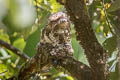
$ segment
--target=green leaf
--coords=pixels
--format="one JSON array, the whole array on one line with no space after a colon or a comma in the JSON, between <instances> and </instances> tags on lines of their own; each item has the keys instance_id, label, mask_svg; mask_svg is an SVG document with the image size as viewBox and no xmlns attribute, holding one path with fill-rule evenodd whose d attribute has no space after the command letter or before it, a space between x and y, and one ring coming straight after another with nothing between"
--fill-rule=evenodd
<instances>
[{"instance_id":1,"label":"green leaf","mask_svg":"<svg viewBox=\"0 0 120 80\"><path fill-rule=\"evenodd\" d=\"M18 39L14 41L13 46L21 50L21 52L24 48L26 44L26 43L23 38L18 38Z\"/></svg>"},{"instance_id":2,"label":"green leaf","mask_svg":"<svg viewBox=\"0 0 120 80\"><path fill-rule=\"evenodd\" d=\"M107 12L113 12L119 9L120 9L120 0L115 0L115 2L109 7L111 8L108 8Z\"/></svg>"},{"instance_id":3,"label":"green leaf","mask_svg":"<svg viewBox=\"0 0 120 80\"><path fill-rule=\"evenodd\" d=\"M5 75L6 77L6 72L8 71L7 66L3 64L0 64L0 78L4 79Z\"/></svg>"},{"instance_id":4,"label":"green leaf","mask_svg":"<svg viewBox=\"0 0 120 80\"><path fill-rule=\"evenodd\" d=\"M29 56L32 57L34 55L35 55L38 42L40 41L41 29L46 25L47 19L50 13L51 12L44 10L46 11L41 11L42 14L43 12L41 19L41 23L39 27L38 26L38 30L37 30L30 35L27 39L26 42L26 46L23 51ZM40 15L40 14L39 13L39 15Z\"/></svg>"},{"instance_id":5,"label":"green leaf","mask_svg":"<svg viewBox=\"0 0 120 80\"><path fill-rule=\"evenodd\" d=\"M75 38L72 38L72 46L74 50L74 57L75 59L80 61L86 64L88 64L86 57L84 54L84 50L83 49L76 40Z\"/></svg>"},{"instance_id":6,"label":"green leaf","mask_svg":"<svg viewBox=\"0 0 120 80\"><path fill-rule=\"evenodd\" d=\"M29 56L32 57L36 52L37 44L40 40L41 28L38 29L38 30L31 34L28 38L26 42L26 45L23 51Z\"/></svg>"},{"instance_id":7,"label":"green leaf","mask_svg":"<svg viewBox=\"0 0 120 80\"><path fill-rule=\"evenodd\" d=\"M58 3L56 1L56 0L49 0L49 1L51 5L52 12L57 12L63 7Z\"/></svg>"},{"instance_id":8,"label":"green leaf","mask_svg":"<svg viewBox=\"0 0 120 80\"><path fill-rule=\"evenodd\" d=\"M103 47L107 50L110 55L111 55L114 50L115 52L115 50L117 46L117 44L116 37L112 36L114 37L111 37L105 40L103 44Z\"/></svg>"},{"instance_id":9,"label":"green leaf","mask_svg":"<svg viewBox=\"0 0 120 80\"><path fill-rule=\"evenodd\" d=\"M5 80L8 78L11 78L9 77L13 76L14 71L13 70L12 68L8 67L8 65L2 64L0 64L0 79Z\"/></svg>"},{"instance_id":10,"label":"green leaf","mask_svg":"<svg viewBox=\"0 0 120 80\"><path fill-rule=\"evenodd\" d=\"M0 73L6 72L7 70L7 66L3 64L0 64Z\"/></svg>"}]
</instances>

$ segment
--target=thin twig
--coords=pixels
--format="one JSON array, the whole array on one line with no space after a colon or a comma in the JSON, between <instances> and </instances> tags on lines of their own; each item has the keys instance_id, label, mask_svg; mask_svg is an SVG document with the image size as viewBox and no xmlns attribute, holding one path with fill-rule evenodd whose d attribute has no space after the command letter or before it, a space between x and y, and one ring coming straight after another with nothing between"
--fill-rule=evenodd
<instances>
[{"instance_id":1,"label":"thin twig","mask_svg":"<svg viewBox=\"0 0 120 80\"><path fill-rule=\"evenodd\" d=\"M22 52L18 49L7 43L2 40L0 40L0 45L10 50L20 57L21 58L25 60L25 61L30 58L26 55L26 54Z\"/></svg>"}]
</instances>

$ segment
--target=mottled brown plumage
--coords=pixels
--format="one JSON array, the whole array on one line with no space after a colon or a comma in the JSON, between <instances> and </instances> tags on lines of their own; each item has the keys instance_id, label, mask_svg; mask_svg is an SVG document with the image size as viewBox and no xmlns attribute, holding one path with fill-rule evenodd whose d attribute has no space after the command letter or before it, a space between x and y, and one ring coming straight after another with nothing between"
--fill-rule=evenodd
<instances>
[{"instance_id":1,"label":"mottled brown plumage","mask_svg":"<svg viewBox=\"0 0 120 80\"><path fill-rule=\"evenodd\" d=\"M40 43L43 43L41 44L45 43L49 43L55 47L55 46L57 47L56 50L49 52L53 54L57 52L54 52L60 48L60 50L66 49L65 50L69 49L69 53L71 54L68 54L64 53L66 54L61 54L61 56L64 55L72 56L73 54L73 50L71 44L71 33L70 29L71 30L70 26L70 22L66 14L62 12L57 12L59 13L55 13L53 14L49 17L47 26L43 29L42 33L42 37L40 41ZM58 55L60 55L59 53Z\"/></svg>"},{"instance_id":2,"label":"mottled brown plumage","mask_svg":"<svg viewBox=\"0 0 120 80\"><path fill-rule=\"evenodd\" d=\"M59 60L64 59L66 58L64 57L73 57L73 50L71 44L71 33L70 22L66 14L62 12L57 12L59 13L55 13L50 16L48 20L48 24L46 25L42 31L42 34L40 42L38 43L37 50L37 54L28 61L21 69L18 76L18 80L39 80L35 78L39 78L38 74L40 74L40 73L48 71L50 68L50 66L54 65L54 61L56 65ZM51 60L49 59L50 57L49 58L50 55L58 58L55 60Z\"/></svg>"}]
</instances>

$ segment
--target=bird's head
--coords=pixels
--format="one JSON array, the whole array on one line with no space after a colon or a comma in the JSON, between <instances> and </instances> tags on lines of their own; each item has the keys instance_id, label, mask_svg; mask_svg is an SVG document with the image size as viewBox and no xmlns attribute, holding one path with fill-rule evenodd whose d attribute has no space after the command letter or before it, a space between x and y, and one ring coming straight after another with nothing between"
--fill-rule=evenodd
<instances>
[{"instance_id":1,"label":"bird's head","mask_svg":"<svg viewBox=\"0 0 120 80\"><path fill-rule=\"evenodd\" d=\"M70 21L68 17L65 13L61 12L57 12L59 13L55 13L51 15L48 19L48 23L46 27L45 27L43 32L42 35L43 33L43 38L45 38L51 40L51 42L55 42L58 41L58 43L64 43L70 41L71 30L70 32L71 28L70 27Z\"/></svg>"}]
</instances>

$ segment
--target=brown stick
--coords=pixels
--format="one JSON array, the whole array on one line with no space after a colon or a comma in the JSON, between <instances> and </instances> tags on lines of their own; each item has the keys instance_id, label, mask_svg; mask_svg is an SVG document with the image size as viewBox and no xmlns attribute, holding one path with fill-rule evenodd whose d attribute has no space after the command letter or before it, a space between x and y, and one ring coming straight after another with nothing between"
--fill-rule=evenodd
<instances>
[{"instance_id":1,"label":"brown stick","mask_svg":"<svg viewBox=\"0 0 120 80\"><path fill-rule=\"evenodd\" d=\"M10 50L20 57L21 58L25 60L25 61L30 58L26 55L26 54L22 52L18 49L7 43L2 40L0 40L0 45Z\"/></svg>"}]
</instances>

